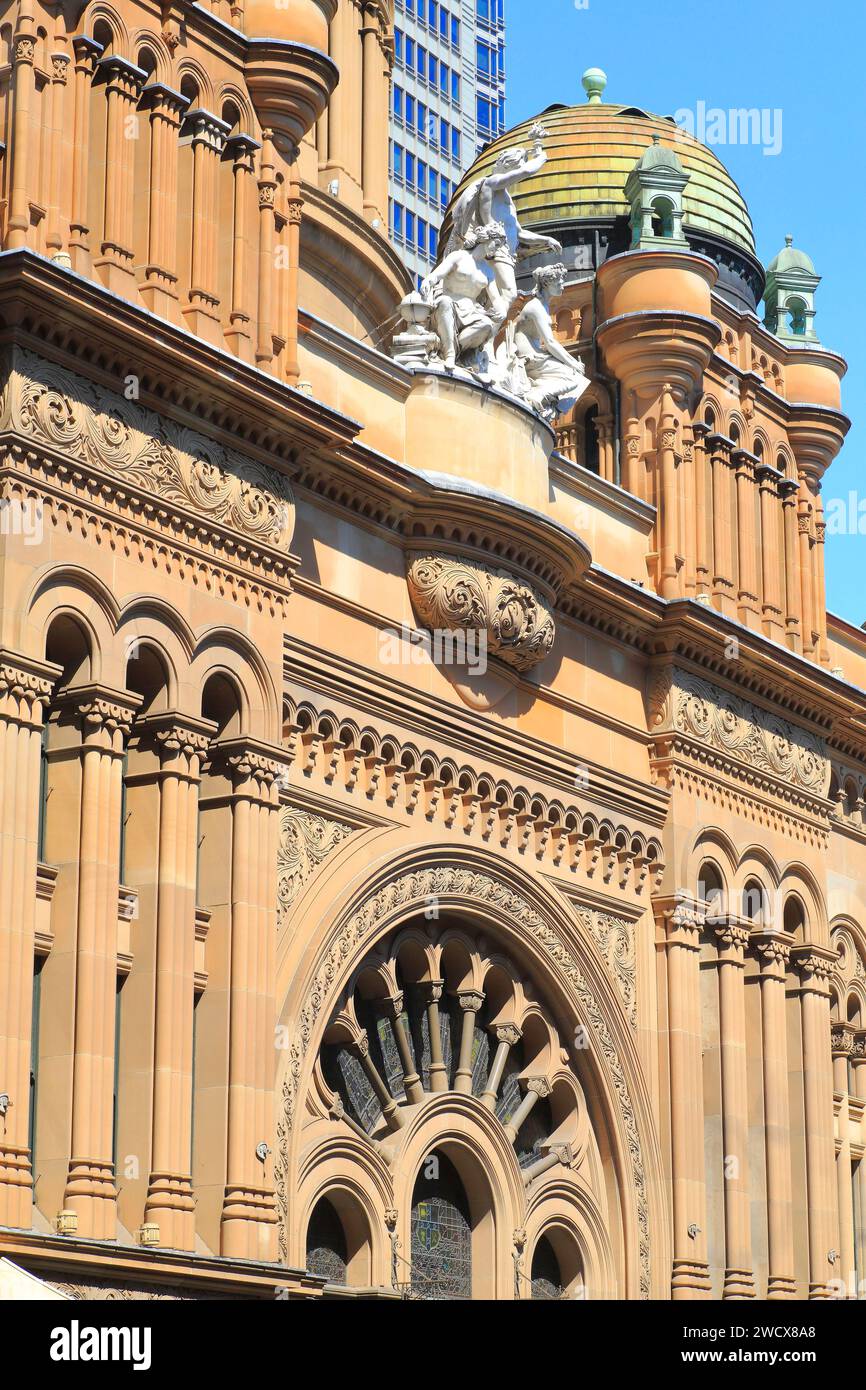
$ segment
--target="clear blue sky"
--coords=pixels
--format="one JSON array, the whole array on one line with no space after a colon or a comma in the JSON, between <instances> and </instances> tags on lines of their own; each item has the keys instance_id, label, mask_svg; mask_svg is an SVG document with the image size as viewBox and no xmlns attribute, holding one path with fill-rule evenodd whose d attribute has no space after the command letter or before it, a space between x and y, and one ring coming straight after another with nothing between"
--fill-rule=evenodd
<instances>
[{"instance_id":1,"label":"clear blue sky","mask_svg":"<svg viewBox=\"0 0 866 1390\"><path fill-rule=\"evenodd\" d=\"M818 289L816 329L823 344L845 356L850 368L843 384L843 406L853 423L843 450L824 480L824 504L855 491L863 506L866 532L866 253L866 121L864 117L864 64L866 60L866 0L722 0L715 5L696 0L590 0L586 9L570 0L507 0L507 122L513 124L557 101L572 104L586 100L579 80L586 67L599 66L609 75L605 99L669 115L684 107L781 109L781 153L766 157L758 146L714 146L740 187L752 213L759 255L765 265L782 246L788 232L812 257L823 280ZM866 618L866 534L827 536L828 607L859 627Z\"/></svg>"}]
</instances>

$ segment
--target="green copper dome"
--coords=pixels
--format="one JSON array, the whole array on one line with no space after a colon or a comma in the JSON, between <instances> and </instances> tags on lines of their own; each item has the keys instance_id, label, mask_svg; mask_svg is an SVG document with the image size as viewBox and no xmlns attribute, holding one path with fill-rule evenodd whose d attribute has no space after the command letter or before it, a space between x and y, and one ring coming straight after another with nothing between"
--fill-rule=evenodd
<instances>
[{"instance_id":1,"label":"green copper dome","mask_svg":"<svg viewBox=\"0 0 866 1390\"><path fill-rule=\"evenodd\" d=\"M784 247L770 263L767 269L768 274L777 274L799 270L809 275L816 275L814 263L807 253L793 246L793 238L788 236Z\"/></svg>"},{"instance_id":2,"label":"green copper dome","mask_svg":"<svg viewBox=\"0 0 866 1390\"><path fill-rule=\"evenodd\" d=\"M540 120L548 133L543 143L548 156L545 167L513 190L519 218L528 226L627 216L630 210L624 191L627 177L637 161L646 155L657 135L660 142L649 159L667 160L664 148L673 150L690 178L684 192L685 230L694 229L729 241L754 256L755 246L751 217L738 186L714 152L677 126L672 118L649 114L635 108L608 104L592 99L576 107L555 106L509 130L486 148L462 180L458 193L470 182L491 171L498 156L511 145L530 145L530 127Z\"/></svg>"}]
</instances>

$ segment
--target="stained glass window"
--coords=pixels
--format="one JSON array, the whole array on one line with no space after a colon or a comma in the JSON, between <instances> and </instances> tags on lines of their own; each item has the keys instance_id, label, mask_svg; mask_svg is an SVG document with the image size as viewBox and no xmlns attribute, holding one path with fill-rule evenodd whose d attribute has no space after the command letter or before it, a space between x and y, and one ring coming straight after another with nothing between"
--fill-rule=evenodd
<instances>
[{"instance_id":1,"label":"stained glass window","mask_svg":"<svg viewBox=\"0 0 866 1390\"><path fill-rule=\"evenodd\" d=\"M306 1247L306 1266L310 1273L326 1279L329 1283L346 1284L348 1257L345 1236L340 1218L328 1198L323 1198L317 1204L311 1216L308 1228Z\"/></svg>"},{"instance_id":2,"label":"stained glass window","mask_svg":"<svg viewBox=\"0 0 866 1390\"><path fill-rule=\"evenodd\" d=\"M548 1237L542 1236L537 1243L533 1256L531 1274L531 1296L533 1300L552 1300L561 1299L563 1295L562 1279L558 1260Z\"/></svg>"},{"instance_id":3,"label":"stained glass window","mask_svg":"<svg viewBox=\"0 0 866 1390\"><path fill-rule=\"evenodd\" d=\"M322 1069L325 1080L332 1091L338 1094L349 1114L370 1134L382 1116L380 1104L359 1060L346 1047L338 1045L324 1045L321 1051Z\"/></svg>"},{"instance_id":4,"label":"stained glass window","mask_svg":"<svg viewBox=\"0 0 866 1390\"><path fill-rule=\"evenodd\" d=\"M418 1176L414 1189L411 1222L411 1274L412 1294L423 1299L435 1300L470 1299L472 1294L471 1229L466 1196L456 1170L444 1154L436 1152L427 1159Z\"/></svg>"},{"instance_id":5,"label":"stained glass window","mask_svg":"<svg viewBox=\"0 0 866 1390\"><path fill-rule=\"evenodd\" d=\"M553 1128L552 1115L548 1100L539 1098L536 1102L521 1127L515 1142L515 1151L521 1168L527 1167L542 1156L541 1146L551 1134Z\"/></svg>"}]
</instances>

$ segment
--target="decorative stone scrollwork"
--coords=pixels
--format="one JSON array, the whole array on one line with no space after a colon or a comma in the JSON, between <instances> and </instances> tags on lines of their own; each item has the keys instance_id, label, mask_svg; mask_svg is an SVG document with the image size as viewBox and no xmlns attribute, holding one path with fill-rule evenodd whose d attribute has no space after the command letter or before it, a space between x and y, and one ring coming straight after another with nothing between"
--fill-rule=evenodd
<instances>
[{"instance_id":1,"label":"decorative stone scrollwork","mask_svg":"<svg viewBox=\"0 0 866 1390\"><path fill-rule=\"evenodd\" d=\"M506 571L463 557L424 555L413 558L409 563L407 578L414 609L421 622L430 629L471 631L484 634L488 652L519 671L528 671L550 654L555 638L555 623L550 607L536 590Z\"/></svg>"},{"instance_id":2,"label":"decorative stone scrollwork","mask_svg":"<svg viewBox=\"0 0 866 1390\"><path fill-rule=\"evenodd\" d=\"M310 878L338 845L352 833L353 827L342 822L286 805L281 811L278 856L278 928L282 927L289 910L304 883Z\"/></svg>"},{"instance_id":3,"label":"decorative stone scrollwork","mask_svg":"<svg viewBox=\"0 0 866 1390\"><path fill-rule=\"evenodd\" d=\"M680 734L741 763L765 773L778 780L817 796L825 796L829 785L830 763L823 743L809 732L689 672L673 667L659 671L651 685L648 698L650 730L652 734L670 732Z\"/></svg>"},{"instance_id":4,"label":"decorative stone scrollwork","mask_svg":"<svg viewBox=\"0 0 866 1390\"><path fill-rule=\"evenodd\" d=\"M0 411L0 429L13 431L62 454L65 462L74 461L126 481L211 521L233 529L258 542L287 552L294 532L294 501L288 481L281 475L116 393L112 393L25 350L15 348Z\"/></svg>"},{"instance_id":5,"label":"decorative stone scrollwork","mask_svg":"<svg viewBox=\"0 0 866 1390\"><path fill-rule=\"evenodd\" d=\"M595 941L621 994L629 1020L634 1027L637 1018L636 981L636 966L633 928L623 919L604 912L576 909L579 920Z\"/></svg>"}]
</instances>

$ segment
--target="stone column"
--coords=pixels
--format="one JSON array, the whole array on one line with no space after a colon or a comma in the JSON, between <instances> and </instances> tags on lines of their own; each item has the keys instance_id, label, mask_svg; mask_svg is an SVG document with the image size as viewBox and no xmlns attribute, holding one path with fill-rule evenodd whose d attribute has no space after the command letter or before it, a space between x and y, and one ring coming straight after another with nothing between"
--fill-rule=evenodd
<instances>
[{"instance_id":1,"label":"stone column","mask_svg":"<svg viewBox=\"0 0 866 1390\"><path fill-rule=\"evenodd\" d=\"M72 148L72 183L70 229L70 256L73 271L89 277L92 263L90 237L91 229L88 208L88 170L91 153L90 134L91 87L98 57L102 50L101 46L85 35L78 35L72 40L74 56L74 129Z\"/></svg>"},{"instance_id":2,"label":"stone column","mask_svg":"<svg viewBox=\"0 0 866 1390\"><path fill-rule=\"evenodd\" d=\"M504 1131L512 1145L516 1140L522 1126L534 1108L539 1099L546 1099L551 1093L549 1082L543 1077L529 1078L525 1083L525 1093L519 1105L509 1121L504 1126Z\"/></svg>"},{"instance_id":3,"label":"stone column","mask_svg":"<svg viewBox=\"0 0 866 1390\"><path fill-rule=\"evenodd\" d=\"M794 479L784 478L779 482L779 494L782 500L783 520L785 581L785 633L788 646L797 653L802 651L803 632L802 615L802 599L799 576L797 499L798 485Z\"/></svg>"},{"instance_id":4,"label":"stone column","mask_svg":"<svg viewBox=\"0 0 866 1390\"><path fill-rule=\"evenodd\" d=\"M481 992L472 990L461 990L457 995L462 1012L461 1029L458 1063L455 1074L454 1085L455 1091L469 1095L472 1090L472 1057L476 1016L483 1004L485 995Z\"/></svg>"},{"instance_id":5,"label":"stone column","mask_svg":"<svg viewBox=\"0 0 866 1390\"><path fill-rule=\"evenodd\" d=\"M146 72L118 55L106 55L96 65L104 73L107 111L103 232L99 255L94 262L94 268L107 288L127 297L134 293L133 200L133 169L135 141L129 138L128 120L136 117L136 108L147 76Z\"/></svg>"},{"instance_id":6,"label":"stone column","mask_svg":"<svg viewBox=\"0 0 866 1390\"><path fill-rule=\"evenodd\" d=\"M12 39L12 76L11 85L14 119L11 124L10 143L9 215L7 229L7 248L12 249L26 246L30 239L30 203L33 193L32 178L37 165L38 147L35 143L38 133L34 120L36 31L33 14L28 12L28 5L24 3L19 6L17 23Z\"/></svg>"},{"instance_id":7,"label":"stone column","mask_svg":"<svg viewBox=\"0 0 866 1390\"><path fill-rule=\"evenodd\" d=\"M296 381L300 374L298 362L298 326L300 239L303 208L297 164L293 162L292 177L286 200L288 251L288 265L285 272L288 278L287 295L285 377L290 382Z\"/></svg>"},{"instance_id":8,"label":"stone column","mask_svg":"<svg viewBox=\"0 0 866 1390\"><path fill-rule=\"evenodd\" d=\"M733 521L730 505L730 480L729 476L730 440L718 434L707 435L706 444L710 452L712 475L712 524L713 576L712 591L716 608L729 616L736 616L733 576L734 565L732 544L733 534Z\"/></svg>"},{"instance_id":9,"label":"stone column","mask_svg":"<svg viewBox=\"0 0 866 1390\"><path fill-rule=\"evenodd\" d=\"M66 133L68 88L67 83L70 54L63 49L50 54L52 69L51 98L51 122L49 134L48 205L48 216L46 232L46 248L50 258L68 267L72 265L68 248L69 227L68 218L68 205L64 205L63 192L66 172L63 162Z\"/></svg>"},{"instance_id":10,"label":"stone column","mask_svg":"<svg viewBox=\"0 0 866 1390\"><path fill-rule=\"evenodd\" d=\"M381 94L383 83L383 56L379 40L378 6L365 5L361 30L362 56L362 173L361 177L364 199L364 210L369 219L386 216L387 206L381 205L382 187L381 173L387 159L387 122L383 125Z\"/></svg>"},{"instance_id":11,"label":"stone column","mask_svg":"<svg viewBox=\"0 0 866 1390\"><path fill-rule=\"evenodd\" d=\"M441 980L423 981L419 988L426 994L425 1002L427 1011L428 1029L430 1041L430 1088L432 1092L440 1092L448 1090L447 1068L443 1060L439 1006L445 982Z\"/></svg>"},{"instance_id":12,"label":"stone column","mask_svg":"<svg viewBox=\"0 0 866 1390\"><path fill-rule=\"evenodd\" d=\"M826 527L822 499L818 491L815 500L814 581L816 626L818 637L817 656L822 664L829 666L830 658L828 645L825 564L825 545Z\"/></svg>"},{"instance_id":13,"label":"stone column","mask_svg":"<svg viewBox=\"0 0 866 1390\"><path fill-rule=\"evenodd\" d=\"M866 1029L859 1029L854 1032L851 1056L851 1070L852 1074L851 1089L853 1095L860 1101L866 1103ZM857 1293L861 1296L866 1294L866 1156L858 1164L857 1177L860 1215L861 1222L859 1255L860 1285Z\"/></svg>"},{"instance_id":14,"label":"stone column","mask_svg":"<svg viewBox=\"0 0 866 1390\"><path fill-rule=\"evenodd\" d=\"M828 983L837 957L835 950L814 945L805 945L793 949L792 956L801 975L801 1004L809 1246L809 1299L822 1299L832 1296L828 1281L833 1275L828 1256L836 1241L837 1223L837 1201L834 1170L833 1105L829 991Z\"/></svg>"},{"instance_id":15,"label":"stone column","mask_svg":"<svg viewBox=\"0 0 866 1390\"><path fill-rule=\"evenodd\" d=\"M811 517L812 509L811 504L801 490L797 514L799 545L799 569L800 573L803 655L815 656L815 626L812 548L813 542Z\"/></svg>"},{"instance_id":16,"label":"stone column","mask_svg":"<svg viewBox=\"0 0 866 1390\"><path fill-rule=\"evenodd\" d=\"M768 1239L768 1300L792 1299L796 1296L792 1224L792 1186L786 1008L787 965L794 938L780 931L760 931L751 937L760 963L761 1012Z\"/></svg>"},{"instance_id":17,"label":"stone column","mask_svg":"<svg viewBox=\"0 0 866 1390\"><path fill-rule=\"evenodd\" d=\"M854 1237L854 1217L850 1127L848 1070L855 1039L855 1030L849 1025L834 1023L831 1034L831 1045L833 1064L834 1091L840 1098L837 1125L839 1148L835 1158L839 1230L838 1246L839 1264L834 1273L844 1289L844 1298L857 1298L857 1276Z\"/></svg>"},{"instance_id":18,"label":"stone column","mask_svg":"<svg viewBox=\"0 0 866 1390\"><path fill-rule=\"evenodd\" d=\"M693 424L694 444L695 564L695 590L698 595L709 595L711 591L709 529L711 511L708 484L708 462L705 442L709 431L708 426L699 420Z\"/></svg>"},{"instance_id":19,"label":"stone column","mask_svg":"<svg viewBox=\"0 0 866 1390\"><path fill-rule=\"evenodd\" d=\"M72 1105L71 1148L63 1205L78 1213L78 1236L112 1240L116 1233L116 1189L112 1148L121 816L122 768L125 740L140 697L90 684L61 692L54 703L75 717L81 735L81 797L75 967L74 1046L72 1073Z\"/></svg>"},{"instance_id":20,"label":"stone column","mask_svg":"<svg viewBox=\"0 0 866 1390\"><path fill-rule=\"evenodd\" d=\"M668 1032L670 1065L671 1137L674 1239L672 1298L686 1300L709 1297L710 1290L706 1238L706 1191L704 1153L704 1121L699 956L699 935L705 913L695 902L677 894L675 898L657 900L653 907L664 932L667 960Z\"/></svg>"},{"instance_id":21,"label":"stone column","mask_svg":"<svg viewBox=\"0 0 866 1390\"><path fill-rule=\"evenodd\" d=\"M253 224L252 211L254 204L254 155L260 144L249 135L239 134L227 140L226 149L232 160L233 194L233 220L231 302L227 323L224 320L224 334L228 348L244 361L251 361L253 354L251 329L253 288L255 281L255 256L251 255L248 237Z\"/></svg>"},{"instance_id":22,"label":"stone column","mask_svg":"<svg viewBox=\"0 0 866 1390\"><path fill-rule=\"evenodd\" d=\"M732 456L736 481L736 527L738 550L738 616L744 625L754 628L760 627L760 611L758 595L757 561L758 539L756 532L755 465L758 461L754 455L743 449L737 449Z\"/></svg>"},{"instance_id":23,"label":"stone column","mask_svg":"<svg viewBox=\"0 0 866 1390\"><path fill-rule=\"evenodd\" d=\"M670 386L666 385L662 395L658 443L658 472L661 513L658 545L659 555L659 592L664 599L680 597L679 562L679 538L677 418Z\"/></svg>"},{"instance_id":24,"label":"stone column","mask_svg":"<svg viewBox=\"0 0 866 1390\"><path fill-rule=\"evenodd\" d=\"M404 1075L404 1087L407 1100L411 1104L420 1103L424 1097L424 1089L416 1068L410 1039L403 1010L403 995L399 994L383 1002L386 1015L391 1021L395 1039Z\"/></svg>"},{"instance_id":25,"label":"stone column","mask_svg":"<svg viewBox=\"0 0 866 1390\"><path fill-rule=\"evenodd\" d=\"M777 469L762 462L755 471L759 489L761 535L760 542L761 566L762 614L763 628L766 635L779 643L783 640L785 631L783 622L781 588L784 554L781 547L781 530L779 522L778 487L783 478Z\"/></svg>"},{"instance_id":26,"label":"stone column","mask_svg":"<svg viewBox=\"0 0 866 1390\"><path fill-rule=\"evenodd\" d=\"M746 946L749 940L749 928L731 916L714 923L718 952L722 1115L726 1265L723 1295L725 1299L753 1298L755 1293L751 1246L750 1197L748 1158L748 1088L744 978Z\"/></svg>"},{"instance_id":27,"label":"stone column","mask_svg":"<svg viewBox=\"0 0 866 1390\"><path fill-rule=\"evenodd\" d=\"M192 244L190 283L182 312L191 331L217 346L222 345L216 266L217 174L229 127L214 115L202 109L187 112L183 131L191 136L193 159L193 183L191 208Z\"/></svg>"},{"instance_id":28,"label":"stone column","mask_svg":"<svg viewBox=\"0 0 866 1390\"><path fill-rule=\"evenodd\" d=\"M510 1049L518 1043L522 1036L521 1030L513 1024L496 1027L493 1031L497 1041L497 1049L485 1089L481 1096L482 1105L495 1112L499 1089Z\"/></svg>"},{"instance_id":29,"label":"stone column","mask_svg":"<svg viewBox=\"0 0 866 1390\"><path fill-rule=\"evenodd\" d=\"M145 1220L159 1225L160 1244L173 1249L194 1249L194 1204L191 1175L192 1049L195 958L195 902L198 823L198 788L202 761L216 726L172 712L147 717L135 722L136 737L151 742L158 757L159 802L151 1170L145 1207Z\"/></svg>"},{"instance_id":30,"label":"stone column","mask_svg":"<svg viewBox=\"0 0 866 1390\"><path fill-rule=\"evenodd\" d=\"M38 825L39 821L40 745L43 711L61 669L0 649L0 919L0 1090L9 1095L9 1106L0 1120L0 1226L30 1229L32 1207L32 1181L28 1133Z\"/></svg>"},{"instance_id":31,"label":"stone column","mask_svg":"<svg viewBox=\"0 0 866 1390\"><path fill-rule=\"evenodd\" d=\"M262 144L260 162L260 176L257 183L259 215L257 332L255 359L258 366L269 370L274 358L273 327L273 300L275 267L274 250L276 235L276 184L274 164L273 132L266 129L262 131Z\"/></svg>"},{"instance_id":32,"label":"stone column","mask_svg":"<svg viewBox=\"0 0 866 1390\"><path fill-rule=\"evenodd\" d=\"M284 770L284 751L246 737L217 742L211 748L211 764L222 767L231 780L231 844L230 977L226 1184L221 1223L221 1254L232 1257L262 1260L275 1259L277 1217L270 1159L257 1156L257 1146L265 1143L274 1148L274 1094L276 1054L273 1030L279 805L277 780Z\"/></svg>"},{"instance_id":33,"label":"stone column","mask_svg":"<svg viewBox=\"0 0 866 1390\"><path fill-rule=\"evenodd\" d=\"M173 321L179 321L177 285L178 139L183 115L189 100L160 83L151 83L143 90L141 106L150 113L150 176L147 263L144 270L144 281L140 286L141 297L150 311Z\"/></svg>"}]
</instances>

